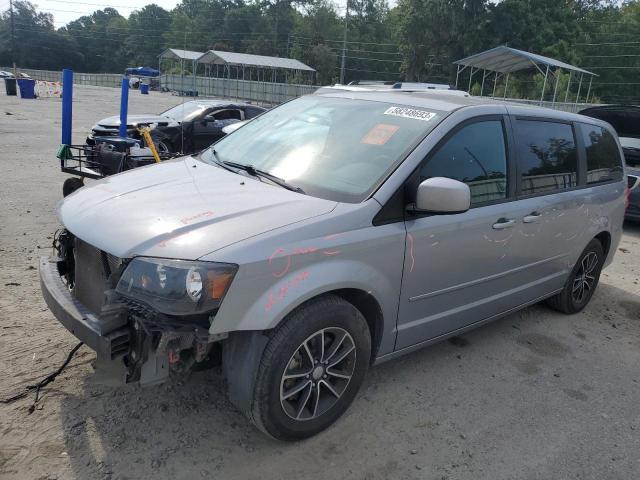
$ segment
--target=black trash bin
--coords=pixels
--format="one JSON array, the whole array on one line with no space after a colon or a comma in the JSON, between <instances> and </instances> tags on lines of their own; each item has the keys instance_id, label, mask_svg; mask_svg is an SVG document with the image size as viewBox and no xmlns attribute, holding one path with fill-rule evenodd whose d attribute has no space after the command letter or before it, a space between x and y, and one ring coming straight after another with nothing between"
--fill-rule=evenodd
<instances>
[{"instance_id":1,"label":"black trash bin","mask_svg":"<svg viewBox=\"0 0 640 480\"><path fill-rule=\"evenodd\" d=\"M14 78L5 78L4 81L5 83L6 95L11 96L16 96L17 94L16 79Z\"/></svg>"}]
</instances>

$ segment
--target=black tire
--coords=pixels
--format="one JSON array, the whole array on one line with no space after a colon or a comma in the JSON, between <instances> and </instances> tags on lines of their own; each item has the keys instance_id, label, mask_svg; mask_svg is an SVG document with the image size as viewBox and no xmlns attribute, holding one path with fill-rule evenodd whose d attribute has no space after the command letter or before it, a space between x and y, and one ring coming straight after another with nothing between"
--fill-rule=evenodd
<instances>
[{"instance_id":1,"label":"black tire","mask_svg":"<svg viewBox=\"0 0 640 480\"><path fill-rule=\"evenodd\" d=\"M277 439L290 441L303 439L314 435L329 427L347 410L358 392L369 366L371 351L371 338L367 323L360 311L351 304L336 295L326 295L312 300L292 312L274 332L265 349L260 363L253 393L251 420L263 432ZM343 364L334 368L344 368L351 373L350 379L344 380L333 376L344 371L329 373L333 367L322 361L314 367L309 360L312 370L305 378L285 379L284 375L290 372L296 357L307 342L319 349L320 339L326 350L322 349L322 358L337 358L350 351ZM292 397L283 400L284 394L298 387L289 388L289 381L312 384ZM297 406L301 403L306 392L310 392L300 411L304 411L307 418L296 419L291 415L298 394ZM324 386L331 381L342 382L342 386L330 385L332 390ZM300 364L300 372L309 367ZM343 331L349 333L340 340ZM323 370L316 379L318 368ZM354 348L350 350L351 341ZM335 392L341 393L336 397Z\"/></svg>"},{"instance_id":2,"label":"black tire","mask_svg":"<svg viewBox=\"0 0 640 480\"><path fill-rule=\"evenodd\" d=\"M67 196L84 186L82 179L76 177L72 177L65 180L63 184L63 197Z\"/></svg>"},{"instance_id":3,"label":"black tire","mask_svg":"<svg viewBox=\"0 0 640 480\"><path fill-rule=\"evenodd\" d=\"M546 302L550 307L566 314L571 314L579 312L587 306L597 286L605 258L604 250L599 240L593 239L587 246L580 256L569 276L562 292L548 299ZM589 287L583 282L589 282ZM588 275L583 275L586 270ZM582 297L578 294L582 292ZM582 284L582 290L579 289ZM588 278L592 276L592 280Z\"/></svg>"}]
</instances>

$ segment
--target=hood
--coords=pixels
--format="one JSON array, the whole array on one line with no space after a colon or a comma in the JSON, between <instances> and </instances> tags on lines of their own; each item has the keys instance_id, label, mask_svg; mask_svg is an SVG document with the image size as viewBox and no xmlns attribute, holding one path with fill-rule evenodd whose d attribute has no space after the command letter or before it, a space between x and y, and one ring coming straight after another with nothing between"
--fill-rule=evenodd
<instances>
[{"instance_id":1,"label":"hood","mask_svg":"<svg viewBox=\"0 0 640 480\"><path fill-rule=\"evenodd\" d=\"M335 208L336 202L303 195L204 163L191 157L185 157L111 176L80 189L64 199L58 207L58 216L64 226L80 239L106 252L121 258L129 258L138 255L183 259L196 259L221 248L259 234L330 212Z\"/></svg>"},{"instance_id":2,"label":"hood","mask_svg":"<svg viewBox=\"0 0 640 480\"><path fill-rule=\"evenodd\" d=\"M168 117L159 115L149 114L145 114L141 115L127 115L127 125L130 126L141 124L150 124L155 123L165 125L169 125L171 124L178 125L178 122ZM110 128L114 127L116 128L120 126L120 120L119 116L112 116L103 119L97 122L96 126L106 127Z\"/></svg>"}]
</instances>

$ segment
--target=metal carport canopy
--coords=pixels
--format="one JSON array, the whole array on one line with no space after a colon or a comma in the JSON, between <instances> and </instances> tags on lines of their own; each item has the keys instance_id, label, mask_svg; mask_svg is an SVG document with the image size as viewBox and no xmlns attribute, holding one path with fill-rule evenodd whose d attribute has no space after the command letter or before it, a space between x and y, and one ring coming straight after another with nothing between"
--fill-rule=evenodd
<instances>
[{"instance_id":1,"label":"metal carport canopy","mask_svg":"<svg viewBox=\"0 0 640 480\"><path fill-rule=\"evenodd\" d=\"M209 64L239 66L294 70L298 70L315 72L315 69L295 59L268 56L222 51L209 50L197 59L198 63Z\"/></svg>"},{"instance_id":2,"label":"metal carport canopy","mask_svg":"<svg viewBox=\"0 0 640 480\"><path fill-rule=\"evenodd\" d=\"M541 65L569 70L593 76L597 76L596 74L572 65L547 57L520 50L505 46L499 46L492 49L453 62L454 64L502 73L508 73L535 67Z\"/></svg>"},{"instance_id":3,"label":"metal carport canopy","mask_svg":"<svg viewBox=\"0 0 640 480\"><path fill-rule=\"evenodd\" d=\"M165 59L184 60L195 61L203 55L203 52L199 52L179 49L167 48L159 56L160 59Z\"/></svg>"}]
</instances>

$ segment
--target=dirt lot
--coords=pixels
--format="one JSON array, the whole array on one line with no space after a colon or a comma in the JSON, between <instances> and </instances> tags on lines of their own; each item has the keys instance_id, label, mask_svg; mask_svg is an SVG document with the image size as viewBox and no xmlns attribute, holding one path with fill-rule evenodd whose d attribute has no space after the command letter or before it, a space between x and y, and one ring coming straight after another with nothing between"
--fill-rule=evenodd
<instances>
[{"instance_id":1,"label":"dirt lot","mask_svg":"<svg viewBox=\"0 0 640 480\"><path fill-rule=\"evenodd\" d=\"M298 445L274 442L252 428L225 398L223 382L217 370L194 373L187 379L145 389L134 386L112 388L95 383L92 373L93 352L83 346L68 368L45 392L34 413L28 414L33 396L0 407L0 477L25 479L124 478L333 479L638 479L640 474L640 226L628 225L613 265L606 270L592 303L581 315L565 316L538 305L465 335L373 369L352 408L331 430ZM54 212L64 177L54 156L60 139L60 100L26 101L0 95L0 399L12 395L60 365L76 341L53 317L41 299L37 270L38 256L49 253L52 236L58 225ZM117 112L119 91L113 88L76 88L74 140L79 143L95 120ZM147 97L131 92L131 113L158 112L180 100L157 92Z\"/></svg>"}]
</instances>

